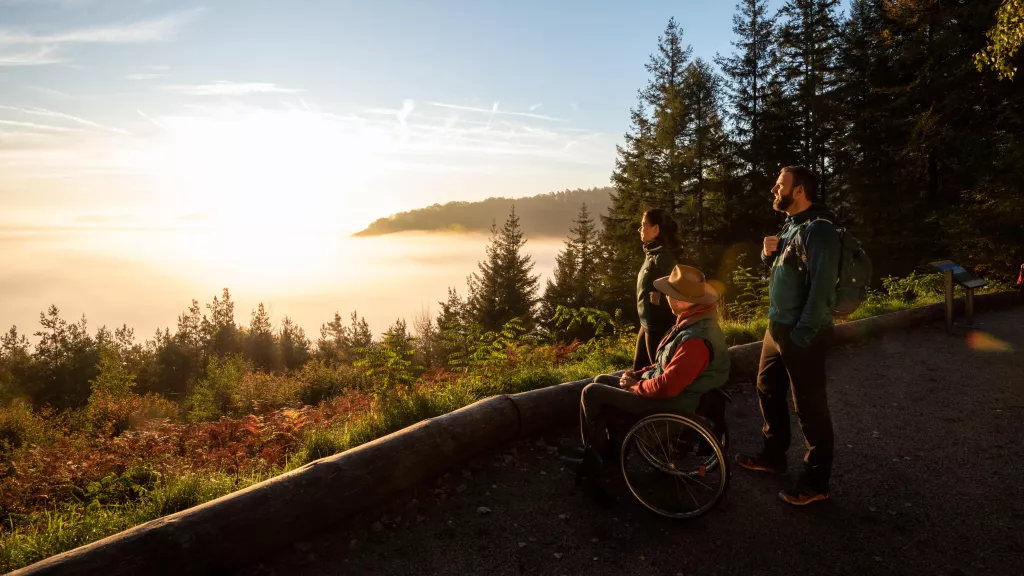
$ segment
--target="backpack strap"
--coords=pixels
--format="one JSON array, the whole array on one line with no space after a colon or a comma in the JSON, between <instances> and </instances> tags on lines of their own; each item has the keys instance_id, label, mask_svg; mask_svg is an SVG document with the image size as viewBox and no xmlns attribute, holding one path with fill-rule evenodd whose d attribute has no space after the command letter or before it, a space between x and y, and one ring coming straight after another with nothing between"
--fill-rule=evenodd
<instances>
[{"instance_id":1,"label":"backpack strap","mask_svg":"<svg viewBox=\"0 0 1024 576\"><path fill-rule=\"evenodd\" d=\"M809 233L809 228L814 222L821 221L826 222L836 228L835 224L831 220L818 216L808 221L797 234L800 236L800 249L802 252L802 258L807 266L806 260L807 254L806 240ZM810 271L808 265L805 275L805 284L809 286L810 282Z\"/></svg>"}]
</instances>

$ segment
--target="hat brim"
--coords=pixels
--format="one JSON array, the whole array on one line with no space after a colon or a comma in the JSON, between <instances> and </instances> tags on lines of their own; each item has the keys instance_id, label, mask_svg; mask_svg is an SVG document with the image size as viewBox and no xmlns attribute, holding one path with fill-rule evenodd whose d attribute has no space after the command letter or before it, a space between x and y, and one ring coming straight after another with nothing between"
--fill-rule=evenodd
<instances>
[{"instance_id":1,"label":"hat brim","mask_svg":"<svg viewBox=\"0 0 1024 576\"><path fill-rule=\"evenodd\" d=\"M654 280L653 284L655 288L666 295L678 300L695 304L709 304L717 302L719 298L718 292L709 284L705 282L705 292L704 296L695 298L684 295L678 292L669 282L669 277L665 276Z\"/></svg>"}]
</instances>

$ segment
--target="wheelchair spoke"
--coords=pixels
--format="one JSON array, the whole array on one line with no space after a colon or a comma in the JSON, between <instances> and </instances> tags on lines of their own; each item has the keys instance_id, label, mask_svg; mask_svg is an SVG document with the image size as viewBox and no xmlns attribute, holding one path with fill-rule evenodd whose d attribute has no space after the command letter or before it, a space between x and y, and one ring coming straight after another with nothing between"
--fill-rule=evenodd
<instances>
[{"instance_id":1,"label":"wheelchair spoke","mask_svg":"<svg viewBox=\"0 0 1024 576\"><path fill-rule=\"evenodd\" d=\"M676 476L676 491L680 498L680 508L685 510L685 506L682 500L683 500L678 488L680 484L684 487L691 498L694 502L695 507L699 510L700 505L692 491L688 487L685 482L683 482Z\"/></svg>"},{"instance_id":2,"label":"wheelchair spoke","mask_svg":"<svg viewBox=\"0 0 1024 576\"><path fill-rule=\"evenodd\" d=\"M685 479L695 483L703 487L709 491L714 491L714 489L706 484L698 480L689 474L680 474L679 476Z\"/></svg>"}]
</instances>

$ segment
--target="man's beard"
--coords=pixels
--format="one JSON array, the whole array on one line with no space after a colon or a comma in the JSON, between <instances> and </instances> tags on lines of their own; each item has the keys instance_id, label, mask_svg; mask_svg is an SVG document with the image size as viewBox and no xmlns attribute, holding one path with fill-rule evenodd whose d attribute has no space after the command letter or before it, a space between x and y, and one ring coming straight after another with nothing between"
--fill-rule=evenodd
<instances>
[{"instance_id":1,"label":"man's beard","mask_svg":"<svg viewBox=\"0 0 1024 576\"><path fill-rule=\"evenodd\" d=\"M781 212L785 212L793 203L794 199L791 191L789 194L785 195L780 194L773 202L773 208L777 211Z\"/></svg>"}]
</instances>

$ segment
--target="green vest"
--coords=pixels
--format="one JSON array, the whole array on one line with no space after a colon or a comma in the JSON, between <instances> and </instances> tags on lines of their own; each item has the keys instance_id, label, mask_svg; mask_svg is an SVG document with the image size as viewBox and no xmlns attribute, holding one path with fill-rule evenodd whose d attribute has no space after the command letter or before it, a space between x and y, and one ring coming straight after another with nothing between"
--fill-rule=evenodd
<instances>
[{"instance_id":1,"label":"green vest","mask_svg":"<svg viewBox=\"0 0 1024 576\"><path fill-rule=\"evenodd\" d=\"M710 390L722 387L728 380L731 362L725 338L715 317L708 316L685 328L677 331L657 349L655 366L642 374L641 379L650 379L661 375L673 356L679 345L691 338L702 338L709 349L710 359L708 366L674 399L679 411L694 412L702 395Z\"/></svg>"}]
</instances>

